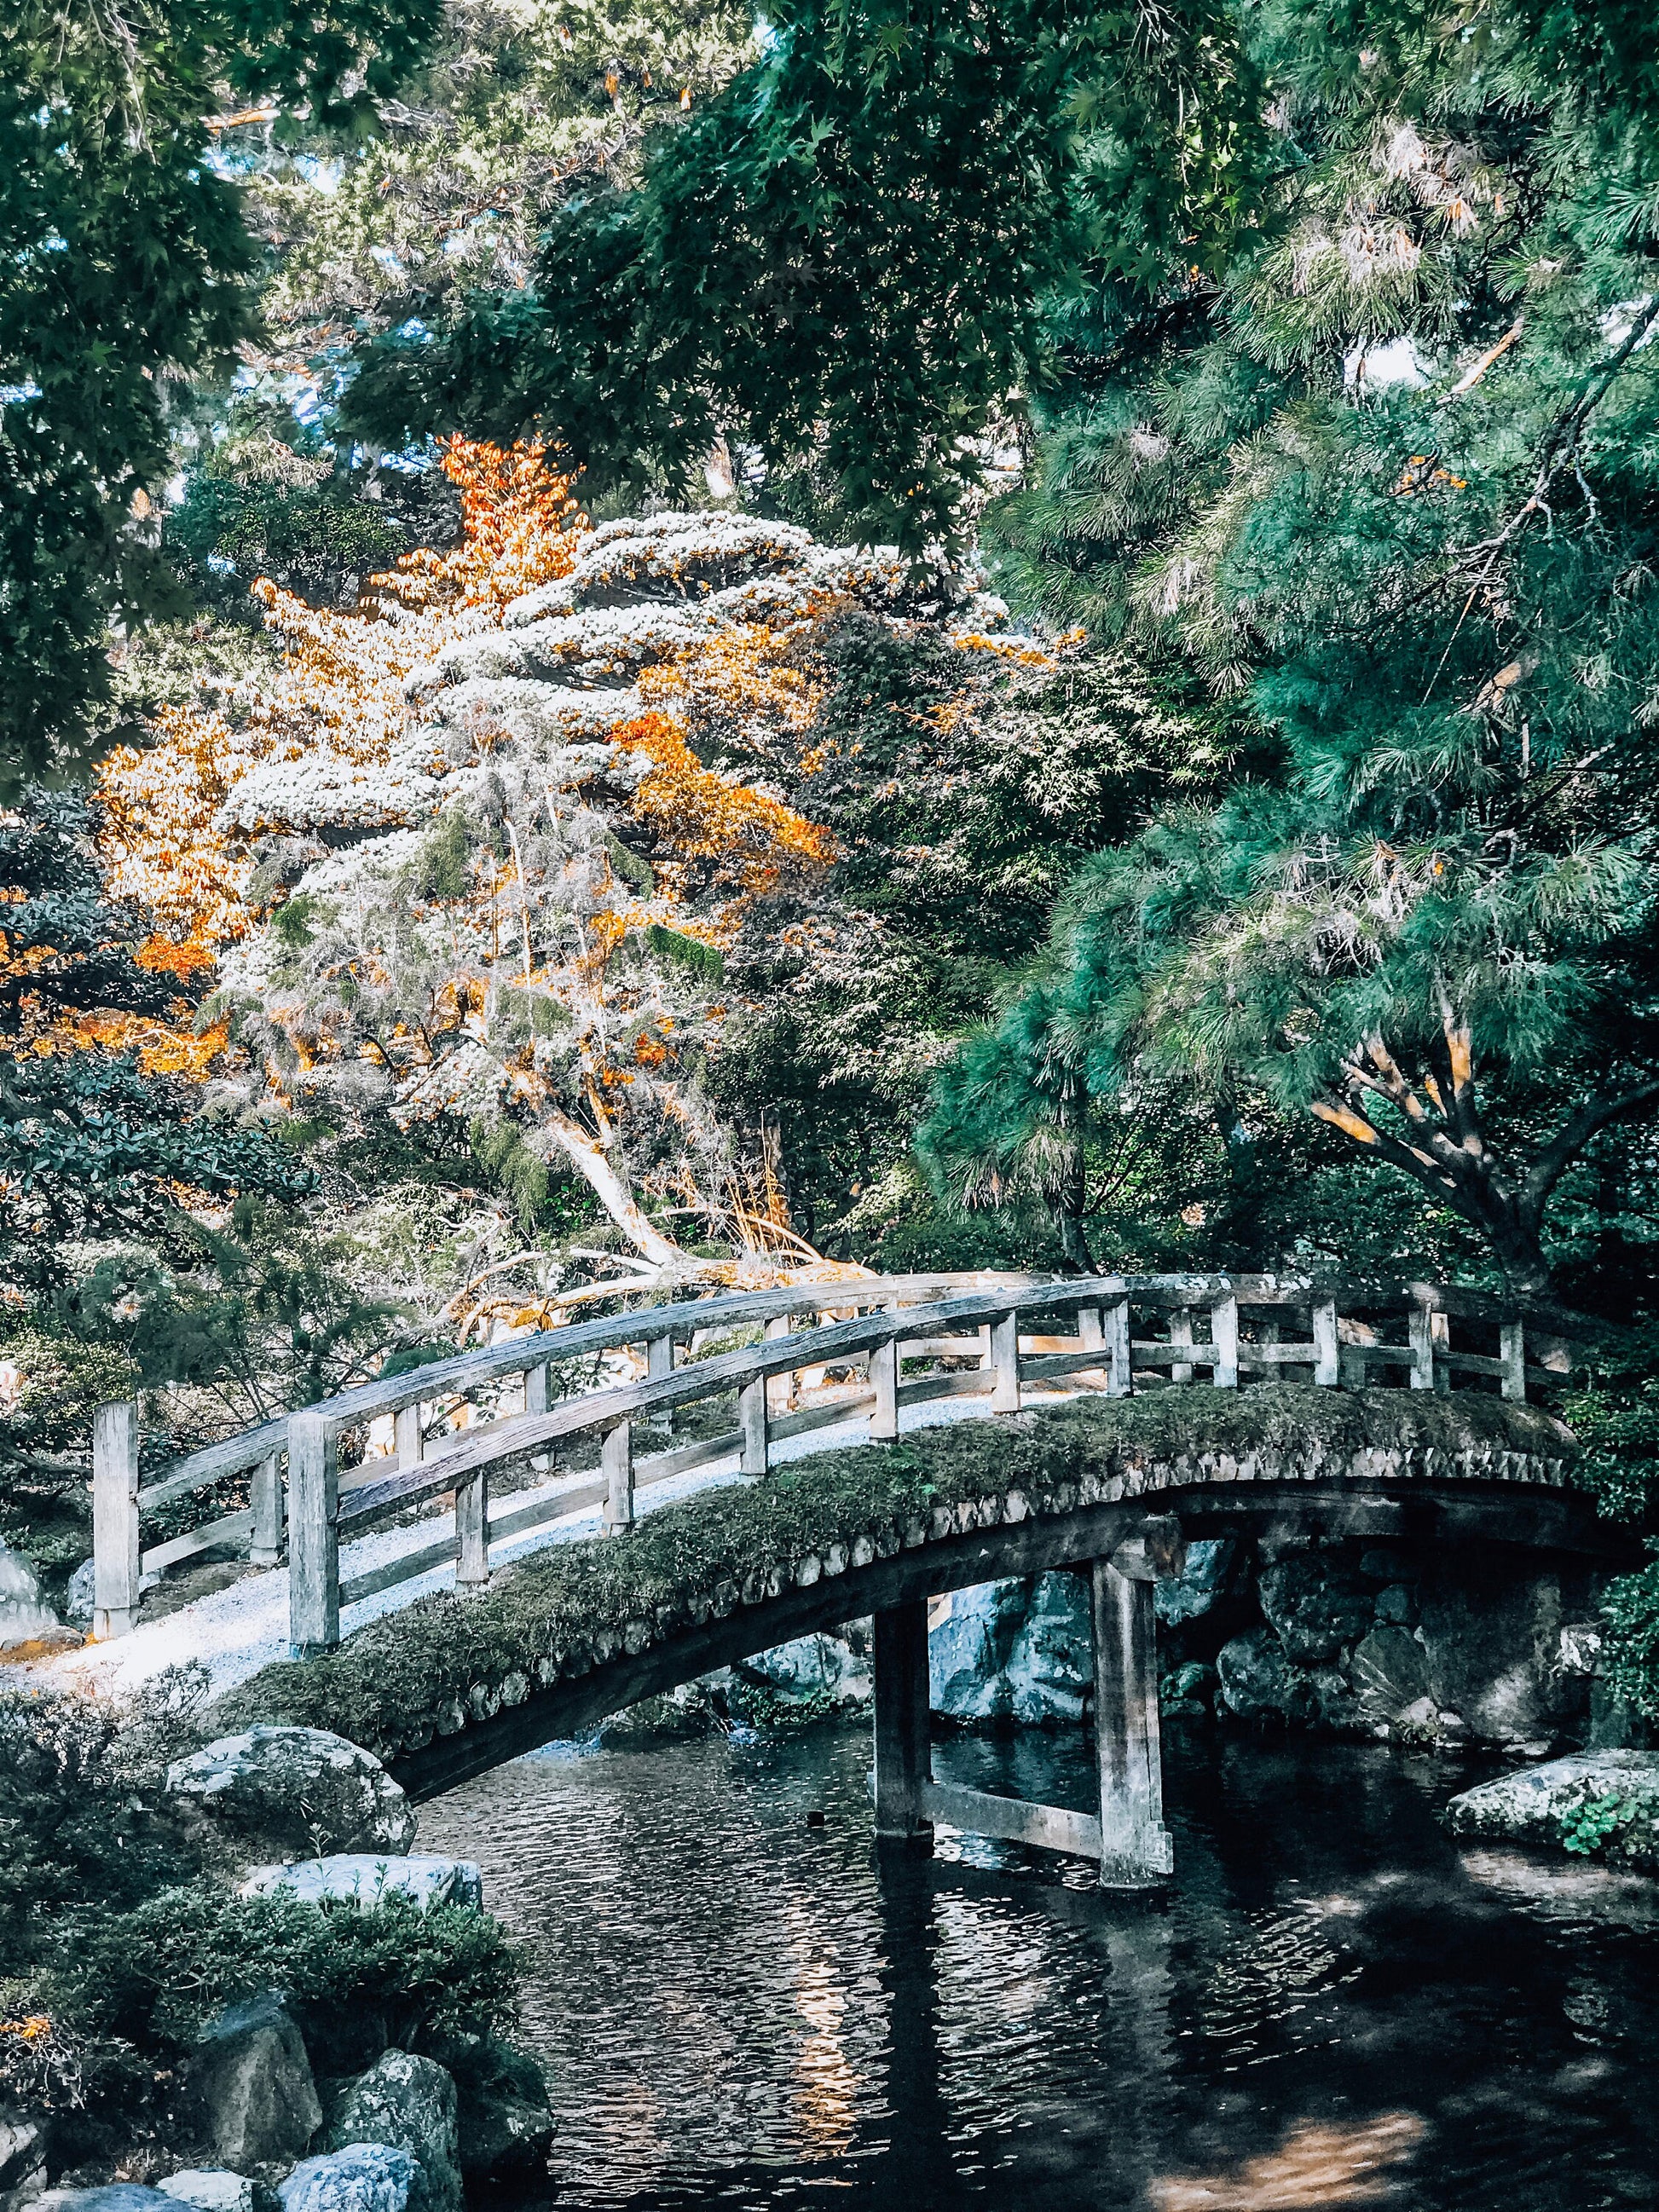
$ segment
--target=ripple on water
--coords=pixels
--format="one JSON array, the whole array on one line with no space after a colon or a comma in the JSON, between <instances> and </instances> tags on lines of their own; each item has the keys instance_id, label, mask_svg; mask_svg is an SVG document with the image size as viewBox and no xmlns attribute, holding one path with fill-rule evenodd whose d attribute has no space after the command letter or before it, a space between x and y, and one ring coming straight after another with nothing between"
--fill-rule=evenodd
<instances>
[{"instance_id":1,"label":"ripple on water","mask_svg":"<svg viewBox=\"0 0 1659 2212\"><path fill-rule=\"evenodd\" d=\"M1659 2035L1659 1925L1627 1885L1540 1887L1498 1854L1455 1855L1433 1823L1436 1789L1381 1749L1190 1741L1168 1763L1179 1879L1165 1900L1104 1896L1082 1864L948 1835L931 1862L872 1850L865 1734L834 1728L782 1743L675 1745L521 1760L422 1809L421 1847L462 1851L483 1863L487 1895L529 1954L524 2033L550 2063L561 2128L554 2168L562 2212L678 2212L694 2204L762 2208L823 2199L876 2212L935 2212L961 2203L1062 2212L1214 2212L1378 2203L1436 2212L1580 2212L1659 2202L1651 2051ZM963 1740L937 1747L940 1774L975 1785L1085 1805L1091 1765L1081 1739L1028 1736L1007 1745Z\"/></svg>"}]
</instances>

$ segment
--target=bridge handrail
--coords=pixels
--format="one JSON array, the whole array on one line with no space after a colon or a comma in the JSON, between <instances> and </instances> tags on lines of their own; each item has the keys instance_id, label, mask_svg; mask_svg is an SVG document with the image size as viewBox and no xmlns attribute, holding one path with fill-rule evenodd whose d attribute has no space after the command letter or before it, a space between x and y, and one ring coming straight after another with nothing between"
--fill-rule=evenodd
<instances>
[{"instance_id":1,"label":"bridge handrail","mask_svg":"<svg viewBox=\"0 0 1659 2212\"><path fill-rule=\"evenodd\" d=\"M363 1384L191 1455L143 1490L137 1484L137 1407L102 1407L95 1430L94 1520L100 1630L119 1634L136 1609L139 1573L246 1535L254 1560L274 1565L283 1531L279 1458L288 1453L297 1649L338 1638L338 1537L441 1490L454 1488L460 1580L488 1576L488 1470L520 1465L579 1435L605 1437L605 1480L586 1502L606 1501L608 1526L632 1520L631 1424L643 1416L660 1424L677 1407L737 1388L740 1428L721 1448L740 1447L744 1473L763 1472L767 1458L767 1383L799 1370L869 1358L872 1389L854 1404L790 1418L781 1432L849 1417L875 1399L871 1434L896 1435L898 1403L960 1389L991 1390L994 1411L1018 1408L1020 1384L1098 1370L1112 1394L1127 1393L1134 1373L1163 1367L1177 1383L1205 1367L1221 1387L1236 1387L1241 1370L1311 1364L1317 1382L1334 1385L1344 1368L1364 1382L1370 1364L1408 1366L1412 1388L1448 1388L1453 1372L1498 1382L1505 1396L1525 1397L1529 1375L1524 1346L1528 1324L1550 1339L1551 1371L1534 1366L1529 1376L1559 1382L1566 1346L1597 1326L1554 1306L1418 1281L1335 1282L1310 1275L1192 1273L1038 1279L986 1273L965 1293L939 1298L963 1279L941 1275L855 1279L665 1304L562 1330L527 1332L504 1343ZM518 1373L526 1377L523 1408L427 1454L418 1425L398 1422L397 1468L341 1485L338 1441L349 1429ZM253 1465L253 1505L139 1555L138 1511ZM848 1307L874 1310L673 1370L675 1340L757 1321L786 1328L797 1315ZM644 1381L587 1391L549 1407L550 1367L624 1345L644 1345L650 1365ZM981 1372L901 1387L899 1344L940 1337L935 1351L970 1349L952 1330L989 1333ZM1240 1340L1237 1316L1286 1307L1312 1309L1315 1338L1303 1344ZM1019 1318L1042 1312L1080 1315L1077 1340L1020 1358ZM1412 1319L1407 1346L1364 1341L1354 1316L1405 1311ZM1498 1357L1449 1350L1450 1318L1498 1327ZM1169 1340L1130 1340L1132 1304L1170 1314ZM1211 1338L1196 1341L1182 1311L1210 1309ZM1339 1309L1349 1315L1349 1342L1339 1341ZM407 1571L423 1571L435 1561L424 1553Z\"/></svg>"}]
</instances>

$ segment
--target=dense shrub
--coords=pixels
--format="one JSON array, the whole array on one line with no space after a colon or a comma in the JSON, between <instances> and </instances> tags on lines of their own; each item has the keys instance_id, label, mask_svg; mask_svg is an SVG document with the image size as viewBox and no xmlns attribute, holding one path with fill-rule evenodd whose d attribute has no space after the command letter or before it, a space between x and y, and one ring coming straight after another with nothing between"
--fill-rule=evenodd
<instances>
[{"instance_id":1,"label":"dense shrub","mask_svg":"<svg viewBox=\"0 0 1659 2212\"><path fill-rule=\"evenodd\" d=\"M329 2056L348 2027L353 2046L342 2063L363 2063L390 2042L416 2051L460 2035L495 2032L513 2016L517 1966L499 1923L478 1911L444 1906L425 1913L396 1895L370 1911L306 1904L290 1896L239 1898L216 1832L164 1792L166 1764L202 1740L202 1675L191 1671L166 1679L141 1702L119 1706L82 1696L0 1696L0 2099L65 2115L64 2142L94 2156L168 2130L176 2063L209 2016L229 2000L275 1986L287 1993L317 2050Z\"/></svg>"}]
</instances>

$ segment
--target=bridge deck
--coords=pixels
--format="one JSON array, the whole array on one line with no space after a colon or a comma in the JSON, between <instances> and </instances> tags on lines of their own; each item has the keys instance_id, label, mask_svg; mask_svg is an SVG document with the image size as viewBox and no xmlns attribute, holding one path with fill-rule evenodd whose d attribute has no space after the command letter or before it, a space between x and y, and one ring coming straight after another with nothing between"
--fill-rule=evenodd
<instances>
[{"instance_id":1,"label":"bridge deck","mask_svg":"<svg viewBox=\"0 0 1659 2212\"><path fill-rule=\"evenodd\" d=\"M129 1636L32 1663L28 1671L118 1693L153 1680L170 1668L198 1661L208 1668L213 1695L224 1693L289 1652L289 1571L285 1566L246 1574L225 1588L140 1626ZM438 1509L415 1522L377 1529L341 1547L343 1581L416 1553L449 1525L449 1516ZM596 1503L580 1503L566 1516L518 1540L492 1540L492 1565L507 1564L555 1545L599 1534L602 1508ZM400 1610L421 1597L455 1587L453 1559L348 1607L343 1625L349 1630ZM742 1480L737 1449L702 1468L641 1486L638 1494L641 1513ZM860 1402L842 1423L774 1444L770 1456L775 1465L866 1439L868 1411ZM906 1407L900 1413L900 1432L991 1415L988 1397L958 1397ZM592 1469L560 1474L512 1494L507 1503L515 1510L594 1487ZM1042 1403L1057 1404L1077 1393L1057 1389L1042 1394Z\"/></svg>"}]
</instances>

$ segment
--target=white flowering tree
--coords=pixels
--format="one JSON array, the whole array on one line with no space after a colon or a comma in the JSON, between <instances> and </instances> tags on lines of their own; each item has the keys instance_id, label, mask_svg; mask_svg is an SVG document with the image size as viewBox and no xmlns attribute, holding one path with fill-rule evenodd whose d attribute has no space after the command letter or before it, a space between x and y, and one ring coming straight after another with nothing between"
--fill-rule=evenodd
<instances>
[{"instance_id":1,"label":"white flowering tree","mask_svg":"<svg viewBox=\"0 0 1659 2212\"><path fill-rule=\"evenodd\" d=\"M416 556L350 617L316 611L263 584L268 621L288 649L282 683L222 748L179 716L160 752L120 759L110 772L130 866L155 869L145 836L190 758L199 789L203 754L233 763L188 857L190 881L210 885L222 987L215 1006L246 1058L218 1078L281 1101L379 1102L401 1123L457 1113L488 1140L577 1172L648 1269L668 1274L699 1268L664 1224L677 1213L704 1216L775 1258L792 1240L743 1189L731 1138L703 1091L701 1067L735 1010L722 986L724 956L755 897L784 889L810 900L834 842L769 789L709 771L688 746L687 713L713 689L751 723L805 728L814 702L789 650L804 629L852 605L894 620L945 618L975 630L997 612L949 574L907 568L892 551L822 548L802 530L720 512L672 514L589 527L541 457L464 447L448 458L468 502L466 539L454 555Z\"/></svg>"}]
</instances>

